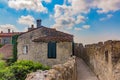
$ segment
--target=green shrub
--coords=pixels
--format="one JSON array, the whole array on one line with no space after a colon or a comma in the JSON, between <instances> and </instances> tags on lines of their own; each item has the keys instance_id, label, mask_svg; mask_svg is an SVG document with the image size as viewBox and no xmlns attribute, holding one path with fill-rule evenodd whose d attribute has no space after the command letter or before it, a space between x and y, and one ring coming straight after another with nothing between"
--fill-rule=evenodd
<instances>
[{"instance_id":1,"label":"green shrub","mask_svg":"<svg viewBox=\"0 0 120 80\"><path fill-rule=\"evenodd\" d=\"M28 73L35 72L33 71L40 70L46 70L51 69L47 66L44 66L41 64L37 62L30 61L24 60L20 60L22 61L18 61L14 63L10 66L7 66L5 62L4 61L0 61L0 80L25 80L26 77Z\"/></svg>"},{"instance_id":2,"label":"green shrub","mask_svg":"<svg viewBox=\"0 0 120 80\"><path fill-rule=\"evenodd\" d=\"M0 61L0 80L15 80L14 74L13 73L9 68L10 67L7 67L5 62L1 60Z\"/></svg>"},{"instance_id":3,"label":"green shrub","mask_svg":"<svg viewBox=\"0 0 120 80\"><path fill-rule=\"evenodd\" d=\"M3 45L4 44L0 44L0 49Z\"/></svg>"},{"instance_id":4,"label":"green shrub","mask_svg":"<svg viewBox=\"0 0 120 80\"><path fill-rule=\"evenodd\" d=\"M0 70L0 80L16 80L16 79L13 72L8 68L10 67L5 67L5 68Z\"/></svg>"},{"instance_id":5,"label":"green shrub","mask_svg":"<svg viewBox=\"0 0 120 80\"><path fill-rule=\"evenodd\" d=\"M24 80L26 77L28 73L33 72L40 69L41 70L47 70L50 68L45 66L44 66L41 64L37 62L35 62L24 60L20 60L22 61L18 61L14 63L12 63L14 64L10 66L10 68L14 74L16 78L16 80Z\"/></svg>"},{"instance_id":6,"label":"green shrub","mask_svg":"<svg viewBox=\"0 0 120 80\"><path fill-rule=\"evenodd\" d=\"M6 64L4 61L0 60L0 70L5 68Z\"/></svg>"}]
</instances>

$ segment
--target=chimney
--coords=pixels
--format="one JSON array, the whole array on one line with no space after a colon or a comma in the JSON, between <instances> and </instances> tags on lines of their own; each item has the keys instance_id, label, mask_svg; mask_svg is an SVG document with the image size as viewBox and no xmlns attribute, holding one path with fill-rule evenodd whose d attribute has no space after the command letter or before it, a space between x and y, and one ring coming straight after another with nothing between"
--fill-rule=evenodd
<instances>
[{"instance_id":1,"label":"chimney","mask_svg":"<svg viewBox=\"0 0 120 80\"><path fill-rule=\"evenodd\" d=\"M34 27L33 23L31 26L32 30Z\"/></svg>"},{"instance_id":2,"label":"chimney","mask_svg":"<svg viewBox=\"0 0 120 80\"><path fill-rule=\"evenodd\" d=\"M12 33L14 33L14 30L12 30Z\"/></svg>"},{"instance_id":3,"label":"chimney","mask_svg":"<svg viewBox=\"0 0 120 80\"><path fill-rule=\"evenodd\" d=\"M10 33L10 29L8 29L8 33Z\"/></svg>"},{"instance_id":4,"label":"chimney","mask_svg":"<svg viewBox=\"0 0 120 80\"><path fill-rule=\"evenodd\" d=\"M41 19L38 19L37 22L37 28L40 28L41 26Z\"/></svg>"},{"instance_id":5,"label":"chimney","mask_svg":"<svg viewBox=\"0 0 120 80\"><path fill-rule=\"evenodd\" d=\"M3 31L0 32L3 33Z\"/></svg>"},{"instance_id":6,"label":"chimney","mask_svg":"<svg viewBox=\"0 0 120 80\"><path fill-rule=\"evenodd\" d=\"M30 31L34 29L34 25L32 24L30 28L28 28L28 31Z\"/></svg>"}]
</instances>

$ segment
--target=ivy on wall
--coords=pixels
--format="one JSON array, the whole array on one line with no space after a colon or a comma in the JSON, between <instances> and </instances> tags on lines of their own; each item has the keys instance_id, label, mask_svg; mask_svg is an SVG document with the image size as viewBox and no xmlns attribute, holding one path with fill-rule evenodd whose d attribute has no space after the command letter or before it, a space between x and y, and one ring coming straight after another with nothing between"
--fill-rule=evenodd
<instances>
[{"instance_id":1,"label":"ivy on wall","mask_svg":"<svg viewBox=\"0 0 120 80\"><path fill-rule=\"evenodd\" d=\"M18 42L17 44L18 35L14 35L12 38L13 50L13 62L17 61L17 46Z\"/></svg>"}]
</instances>

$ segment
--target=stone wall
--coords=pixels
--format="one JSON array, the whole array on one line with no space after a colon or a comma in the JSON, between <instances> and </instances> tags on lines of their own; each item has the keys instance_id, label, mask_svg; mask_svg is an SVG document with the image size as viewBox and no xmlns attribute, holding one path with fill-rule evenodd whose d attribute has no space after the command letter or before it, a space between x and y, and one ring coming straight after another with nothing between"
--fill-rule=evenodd
<instances>
[{"instance_id":1,"label":"stone wall","mask_svg":"<svg viewBox=\"0 0 120 80\"><path fill-rule=\"evenodd\" d=\"M115 41L109 40L111 41L102 42L96 43L98 44L85 45L85 47L81 46L78 44L75 45L76 49L77 50L79 51L76 54L76 56L83 58L84 60L95 73L100 80L120 80L120 65L119 67L120 63L120 41Z\"/></svg>"},{"instance_id":2,"label":"stone wall","mask_svg":"<svg viewBox=\"0 0 120 80\"><path fill-rule=\"evenodd\" d=\"M13 50L12 52L13 48L13 45L11 44L6 44L0 48L0 58L3 58L1 59L6 60L12 57L13 55Z\"/></svg>"},{"instance_id":3,"label":"stone wall","mask_svg":"<svg viewBox=\"0 0 120 80\"><path fill-rule=\"evenodd\" d=\"M72 42L57 42L57 46L56 44L57 49L55 50L57 50L56 53L56 58L48 58L48 43L46 42L33 42L32 40L36 38L41 36L41 37L46 35L48 33L42 30L44 29L40 28L35 30L34 30L27 33L23 34L22 35L18 37L18 47L17 45L18 51L18 60L30 60L39 62L45 65L50 66L57 64L60 64L66 62L66 61L72 54ZM28 46L28 53L26 54L23 53L23 48L24 46Z\"/></svg>"},{"instance_id":4,"label":"stone wall","mask_svg":"<svg viewBox=\"0 0 120 80\"><path fill-rule=\"evenodd\" d=\"M76 64L75 57L71 58L66 62L67 63L55 65L52 67L53 68L47 71L39 71L32 73L28 74L26 80L77 80L76 77L77 79L76 74Z\"/></svg>"}]
</instances>

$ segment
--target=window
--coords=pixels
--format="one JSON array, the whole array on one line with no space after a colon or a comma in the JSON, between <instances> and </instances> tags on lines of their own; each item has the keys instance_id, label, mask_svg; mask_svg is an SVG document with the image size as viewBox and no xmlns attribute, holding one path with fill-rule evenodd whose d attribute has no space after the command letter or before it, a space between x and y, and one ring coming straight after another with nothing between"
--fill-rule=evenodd
<instances>
[{"instance_id":1,"label":"window","mask_svg":"<svg viewBox=\"0 0 120 80\"><path fill-rule=\"evenodd\" d=\"M48 58L56 58L56 42L49 42L48 45Z\"/></svg>"},{"instance_id":2,"label":"window","mask_svg":"<svg viewBox=\"0 0 120 80\"><path fill-rule=\"evenodd\" d=\"M28 46L24 46L23 49L23 54L27 54L28 52Z\"/></svg>"}]
</instances>

